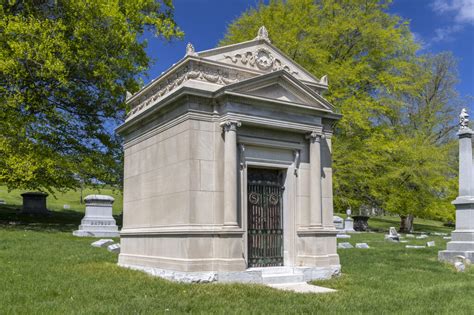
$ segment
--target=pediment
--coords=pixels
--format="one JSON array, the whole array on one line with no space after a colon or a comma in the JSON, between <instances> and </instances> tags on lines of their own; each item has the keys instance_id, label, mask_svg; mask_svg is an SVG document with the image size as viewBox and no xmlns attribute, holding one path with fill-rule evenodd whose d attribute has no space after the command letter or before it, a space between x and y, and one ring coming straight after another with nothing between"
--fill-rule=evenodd
<instances>
[{"instance_id":1,"label":"pediment","mask_svg":"<svg viewBox=\"0 0 474 315\"><path fill-rule=\"evenodd\" d=\"M327 82L325 78L319 79L314 76L288 57L282 52L267 40L258 39L233 45L225 46L196 53L200 57L210 60L245 68L263 73L268 73L280 70L285 70L296 78L306 83L323 89L327 89Z\"/></svg>"},{"instance_id":2,"label":"pediment","mask_svg":"<svg viewBox=\"0 0 474 315\"><path fill-rule=\"evenodd\" d=\"M236 94L245 95L262 98L263 99L272 100L309 106L326 110L333 111L334 109L332 105L320 95L309 88L285 70L282 70L246 80L224 87L222 90Z\"/></svg>"}]
</instances>

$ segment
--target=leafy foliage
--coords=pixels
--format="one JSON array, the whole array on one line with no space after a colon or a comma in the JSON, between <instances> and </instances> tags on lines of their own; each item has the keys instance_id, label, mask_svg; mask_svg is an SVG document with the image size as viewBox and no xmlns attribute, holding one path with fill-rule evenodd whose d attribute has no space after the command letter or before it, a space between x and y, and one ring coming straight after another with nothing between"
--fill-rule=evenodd
<instances>
[{"instance_id":1,"label":"leafy foliage","mask_svg":"<svg viewBox=\"0 0 474 315\"><path fill-rule=\"evenodd\" d=\"M417 56L418 47L406 21L397 16L385 12L391 1L370 0L290 0L286 1L274 0L267 5L263 4L246 12L231 24L221 44L229 44L251 39L261 25L265 25L269 31L272 42L290 57L317 76L328 74L330 79L330 90L324 95L344 116L338 125L334 143L335 204L338 209L368 207L379 207L394 213L424 216L451 217L454 209L447 201L453 197L455 189L452 147L453 102L456 98L454 87L456 77L454 60L450 55L428 56Z\"/></svg>"},{"instance_id":2,"label":"leafy foliage","mask_svg":"<svg viewBox=\"0 0 474 315\"><path fill-rule=\"evenodd\" d=\"M113 128L123 120L125 109L124 98L126 90L135 91L140 87L136 76L146 69L150 61L145 52L146 43L137 38L147 30L167 40L182 34L173 20L173 7L170 0L86 0L82 1L66 0L11 0L0 2L0 180L12 188L39 189L45 190L74 188L84 182L120 183L122 174L120 140L114 134Z\"/></svg>"}]
</instances>

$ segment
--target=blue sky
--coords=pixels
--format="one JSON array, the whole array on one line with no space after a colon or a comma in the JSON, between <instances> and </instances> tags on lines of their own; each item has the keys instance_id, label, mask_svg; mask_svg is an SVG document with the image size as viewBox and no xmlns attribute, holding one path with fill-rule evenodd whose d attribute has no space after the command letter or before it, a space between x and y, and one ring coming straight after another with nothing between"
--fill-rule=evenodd
<instances>
[{"instance_id":1,"label":"blue sky","mask_svg":"<svg viewBox=\"0 0 474 315\"><path fill-rule=\"evenodd\" d=\"M394 0L389 11L410 21L411 29L422 45L422 52L429 52L452 51L458 62L460 83L456 86L462 97L474 96L474 0ZM251 6L256 6L259 0L175 0L175 17L178 24L185 33L185 38L181 41L165 42L147 35L148 45L147 52L155 61L144 80L146 84L184 56L186 43L192 42L198 51L213 48L224 35L227 26L243 12ZM474 109L474 100L471 100L465 105Z\"/></svg>"}]
</instances>

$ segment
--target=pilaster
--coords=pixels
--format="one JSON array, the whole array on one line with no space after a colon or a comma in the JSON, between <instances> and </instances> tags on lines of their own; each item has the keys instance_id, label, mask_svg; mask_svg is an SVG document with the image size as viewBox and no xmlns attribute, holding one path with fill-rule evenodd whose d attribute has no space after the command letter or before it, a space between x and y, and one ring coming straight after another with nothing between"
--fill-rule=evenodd
<instances>
[{"instance_id":1,"label":"pilaster","mask_svg":"<svg viewBox=\"0 0 474 315\"><path fill-rule=\"evenodd\" d=\"M238 228L237 216L238 182L237 184L238 176L237 137L237 128L241 126L240 121L229 121L231 120L220 123L225 136L224 155L224 227L229 228Z\"/></svg>"}]
</instances>

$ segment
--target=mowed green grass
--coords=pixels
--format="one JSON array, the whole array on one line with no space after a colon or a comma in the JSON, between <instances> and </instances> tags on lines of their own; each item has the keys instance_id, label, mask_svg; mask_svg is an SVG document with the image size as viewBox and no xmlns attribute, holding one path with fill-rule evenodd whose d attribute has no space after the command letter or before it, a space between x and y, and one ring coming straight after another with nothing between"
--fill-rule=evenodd
<instances>
[{"instance_id":1,"label":"mowed green grass","mask_svg":"<svg viewBox=\"0 0 474 315\"><path fill-rule=\"evenodd\" d=\"M71 210L80 212L84 212L85 208L85 204L80 202L80 191L79 189L75 191L71 190L64 192L57 192L53 195L50 194L47 198L47 209L58 211L67 210ZM85 188L83 191L83 195L84 199L88 195L98 194L109 195L115 198L113 206L113 214L119 214L122 210L123 200L121 192L118 190L107 188ZM16 189L9 192L6 186L0 186L0 199L4 199L7 204L16 206L20 208L22 204L22 199L21 194L28 191L26 190L20 190ZM64 205L69 205L71 209L64 209Z\"/></svg>"},{"instance_id":2,"label":"mowed green grass","mask_svg":"<svg viewBox=\"0 0 474 315\"><path fill-rule=\"evenodd\" d=\"M43 219L35 223L16 216L11 207L1 207L0 213L0 242L0 314L16 313L63 314L80 313L84 314L137 313L157 314L166 313L185 313L280 314L292 313L343 314L474 314L474 268L464 273L456 273L452 266L437 262L437 252L445 247L445 240L436 236L423 240L412 240L411 244L423 244L429 240L435 240L437 247L421 249L405 249L405 244L390 243L383 240L383 233L369 233L353 234L351 239L339 240L346 242L367 242L371 248L339 250L343 274L336 279L315 282L319 285L336 289L337 293L323 294L302 294L280 291L259 285L227 284L179 284L152 277L140 272L117 267L117 254L109 253L105 248L94 248L89 245L94 239L73 237L71 233L82 216L66 212ZM435 225L439 231L450 231Z\"/></svg>"}]
</instances>

